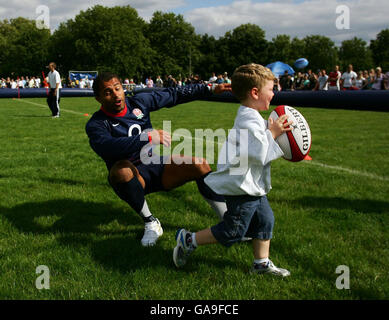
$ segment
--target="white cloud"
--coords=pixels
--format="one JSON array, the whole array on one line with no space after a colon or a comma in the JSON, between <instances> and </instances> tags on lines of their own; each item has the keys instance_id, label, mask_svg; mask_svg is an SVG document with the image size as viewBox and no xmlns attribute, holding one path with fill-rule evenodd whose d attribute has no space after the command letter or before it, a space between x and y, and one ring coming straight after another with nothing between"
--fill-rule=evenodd
<instances>
[{"instance_id":1,"label":"white cloud","mask_svg":"<svg viewBox=\"0 0 389 320\"><path fill-rule=\"evenodd\" d=\"M300 1L286 0L261 1L249 0L237 0L227 5L199 8L184 12L184 18L194 26L198 34L206 33L218 37L240 25L246 23L257 24L266 31L266 35L269 41L278 34L287 34L292 37L296 36L300 38L310 34L319 34L328 36L338 44L343 40L356 36L368 41L375 38L377 33L383 29L389 28L389 0L304 0ZM40 5L46 5L50 10L50 26L53 31L62 22L75 17L81 11L98 4L106 6L118 6L130 5L136 9L141 17L148 21L156 10L171 11L180 7L184 8L188 0L91 0L87 1L73 0L30 0L18 1L0 0L0 20L14 18L21 16L31 19L37 19L36 8ZM350 9L350 30L338 30L334 24L338 16L335 11L338 5L347 5Z\"/></svg>"},{"instance_id":2,"label":"white cloud","mask_svg":"<svg viewBox=\"0 0 389 320\"><path fill-rule=\"evenodd\" d=\"M299 3L286 0L281 0L270 2L256 2L249 0L235 1L229 5L207 8L201 8L195 9L185 15L186 20L192 23L200 34L207 33L211 35L220 36L240 25L246 23L256 24L266 31L266 36L270 40L278 34L287 34L292 37L296 36L300 38L310 34L319 34L328 36L338 44L343 40L356 36L368 41L375 38L376 34L383 29L388 28L389 6L387 0L345 0L341 2L336 0L306 0ZM337 30L335 23L337 18L336 7L343 4L350 8L350 30Z\"/></svg>"},{"instance_id":3,"label":"white cloud","mask_svg":"<svg viewBox=\"0 0 389 320\"><path fill-rule=\"evenodd\" d=\"M30 19L36 19L38 15L35 10L38 6L43 5L47 6L50 11L50 28L53 30L57 28L60 23L73 18L82 10L86 10L96 5L101 5L109 7L116 6L125 6L129 5L136 9L139 15L146 20L149 20L154 12L158 10L163 11L168 11L181 6L185 5L185 0L166 0L162 1L158 0L91 0L87 1L73 0L67 0L63 1L59 0L40 0L18 1L0 0L0 20L16 18L21 16Z\"/></svg>"}]
</instances>

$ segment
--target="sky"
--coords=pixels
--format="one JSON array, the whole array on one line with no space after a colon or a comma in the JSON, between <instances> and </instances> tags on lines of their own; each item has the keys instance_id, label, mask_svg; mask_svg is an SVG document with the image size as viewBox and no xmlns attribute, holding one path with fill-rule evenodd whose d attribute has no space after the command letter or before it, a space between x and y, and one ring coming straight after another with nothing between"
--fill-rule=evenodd
<instances>
[{"instance_id":1,"label":"sky","mask_svg":"<svg viewBox=\"0 0 389 320\"><path fill-rule=\"evenodd\" d=\"M213 0L209 1L203 0L92 0L87 1L79 0L38 0L18 1L0 0L0 20L15 18L20 16L35 20L47 12L46 20L53 32L60 23L75 17L81 10L85 10L98 4L110 7L116 5L120 6L129 5L136 9L138 13L144 20L149 21L155 11L171 12L183 15L185 20L193 25L197 34L205 34L212 35L218 38L242 24L251 23L260 26L266 33L266 37L270 42L277 34L286 34L295 37L302 38L308 35L318 34L329 37L339 46L342 41L356 37L361 38L369 44L381 30L389 28L389 0Z\"/></svg>"}]
</instances>

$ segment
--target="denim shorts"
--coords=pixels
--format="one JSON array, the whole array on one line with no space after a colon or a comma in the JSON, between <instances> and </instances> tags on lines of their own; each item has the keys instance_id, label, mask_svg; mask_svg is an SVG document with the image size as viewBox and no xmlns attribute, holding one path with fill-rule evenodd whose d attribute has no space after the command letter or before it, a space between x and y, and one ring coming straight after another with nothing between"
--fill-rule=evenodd
<instances>
[{"instance_id":1,"label":"denim shorts","mask_svg":"<svg viewBox=\"0 0 389 320\"><path fill-rule=\"evenodd\" d=\"M235 243L240 241L244 237L250 237L254 239L259 239L266 240L271 239L274 225L274 215L266 196L258 197L246 195L239 196L225 196L227 211L224 215L223 221L216 225L211 227L211 231L215 238L223 245L228 247Z\"/></svg>"}]
</instances>

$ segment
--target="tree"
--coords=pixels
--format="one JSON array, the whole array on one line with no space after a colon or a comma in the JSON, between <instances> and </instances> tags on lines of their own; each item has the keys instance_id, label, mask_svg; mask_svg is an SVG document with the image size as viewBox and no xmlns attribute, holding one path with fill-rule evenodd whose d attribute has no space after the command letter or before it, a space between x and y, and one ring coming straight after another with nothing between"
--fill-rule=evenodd
<instances>
[{"instance_id":1,"label":"tree","mask_svg":"<svg viewBox=\"0 0 389 320\"><path fill-rule=\"evenodd\" d=\"M337 62L338 60L338 53L333 41L327 37L318 35L312 35L304 38L304 50L302 56L306 58L309 62L308 68L315 72L320 69L332 70Z\"/></svg>"},{"instance_id":2,"label":"tree","mask_svg":"<svg viewBox=\"0 0 389 320\"><path fill-rule=\"evenodd\" d=\"M241 65L251 63L257 63L266 65L268 58L268 43L265 37L265 31L258 26L253 24L244 24L234 29L232 32L228 31L223 38L220 39L220 50L223 55L222 60L226 70L231 74L235 69L235 68Z\"/></svg>"},{"instance_id":3,"label":"tree","mask_svg":"<svg viewBox=\"0 0 389 320\"><path fill-rule=\"evenodd\" d=\"M198 49L198 45L200 41L200 37L196 34L193 26L189 23L184 21L183 16L172 13L163 13L157 10L154 14L147 28L146 35L150 42L152 48L156 53L154 60L152 71L155 74L171 74L177 76L192 73L193 67L200 58L200 53Z\"/></svg>"},{"instance_id":4,"label":"tree","mask_svg":"<svg viewBox=\"0 0 389 320\"><path fill-rule=\"evenodd\" d=\"M377 66L379 66L385 71L389 70L389 29L385 29L383 30L377 34L377 36L375 40L371 40L370 45L370 50L371 48L373 58L376 65Z\"/></svg>"},{"instance_id":5,"label":"tree","mask_svg":"<svg viewBox=\"0 0 389 320\"><path fill-rule=\"evenodd\" d=\"M198 47L199 52L200 50L200 58L195 67L196 72L200 74L202 78L208 80L212 72L221 73L224 69L220 63L218 45L218 40L216 40L214 36L210 36L206 34L201 37Z\"/></svg>"},{"instance_id":6,"label":"tree","mask_svg":"<svg viewBox=\"0 0 389 320\"><path fill-rule=\"evenodd\" d=\"M38 29L36 26L35 21L19 17L15 19L0 21L0 73L5 76L10 76L14 73L14 76L39 76L41 71L47 63L47 48L50 36L50 31L47 29Z\"/></svg>"},{"instance_id":7,"label":"tree","mask_svg":"<svg viewBox=\"0 0 389 320\"><path fill-rule=\"evenodd\" d=\"M272 62L277 61L281 61L290 65L293 65L293 63L296 59L292 51L290 36L288 35L277 35L276 37L271 40L273 41L269 43L269 59L270 59L269 63Z\"/></svg>"},{"instance_id":8,"label":"tree","mask_svg":"<svg viewBox=\"0 0 389 320\"><path fill-rule=\"evenodd\" d=\"M66 71L73 70L85 70L112 71L123 77L135 77L141 79L144 75L144 71L151 67L153 52L150 47L148 39L144 35L144 31L146 24L138 15L136 10L129 6L120 7L118 6L109 8L97 5L85 11L81 11L75 18L62 23L52 36L51 47L51 58Z\"/></svg>"},{"instance_id":9,"label":"tree","mask_svg":"<svg viewBox=\"0 0 389 320\"><path fill-rule=\"evenodd\" d=\"M343 41L339 50L339 56L341 68L343 70L347 70L347 65L352 64L355 71L364 70L370 69L373 65L373 62L370 49L367 47L367 43L362 39L355 37L352 39Z\"/></svg>"}]
</instances>

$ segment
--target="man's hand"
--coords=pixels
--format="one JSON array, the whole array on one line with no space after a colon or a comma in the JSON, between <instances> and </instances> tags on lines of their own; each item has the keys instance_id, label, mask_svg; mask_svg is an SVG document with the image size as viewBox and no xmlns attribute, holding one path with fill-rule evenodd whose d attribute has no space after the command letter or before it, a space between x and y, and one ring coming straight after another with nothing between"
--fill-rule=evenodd
<instances>
[{"instance_id":1,"label":"man's hand","mask_svg":"<svg viewBox=\"0 0 389 320\"><path fill-rule=\"evenodd\" d=\"M149 132L149 137L151 137L151 143L155 145L162 144L167 147L169 147L171 143L171 137L169 133L162 130L153 130Z\"/></svg>"},{"instance_id":2,"label":"man's hand","mask_svg":"<svg viewBox=\"0 0 389 320\"><path fill-rule=\"evenodd\" d=\"M231 84L223 83L224 84L219 84L216 86L215 87L213 92L216 94L220 94L224 92L229 91L231 92L232 91Z\"/></svg>"},{"instance_id":3,"label":"man's hand","mask_svg":"<svg viewBox=\"0 0 389 320\"><path fill-rule=\"evenodd\" d=\"M268 119L268 128L271 132L273 137L273 139L275 139L283 133L292 130L292 127L289 126L294 123L292 121L286 122L289 115L285 115L285 114L281 116L276 120L275 121L271 118Z\"/></svg>"}]
</instances>

